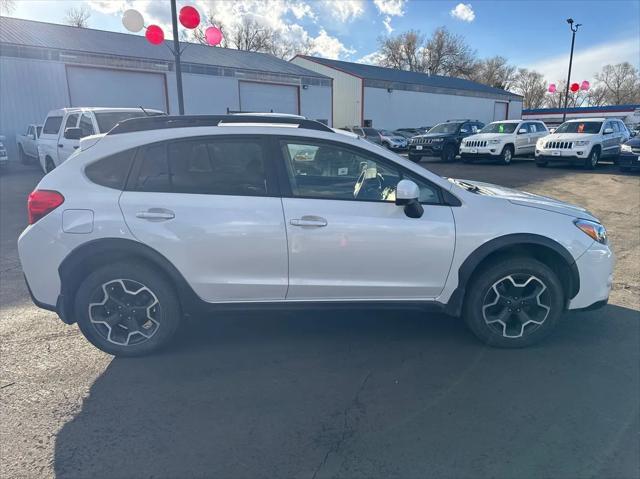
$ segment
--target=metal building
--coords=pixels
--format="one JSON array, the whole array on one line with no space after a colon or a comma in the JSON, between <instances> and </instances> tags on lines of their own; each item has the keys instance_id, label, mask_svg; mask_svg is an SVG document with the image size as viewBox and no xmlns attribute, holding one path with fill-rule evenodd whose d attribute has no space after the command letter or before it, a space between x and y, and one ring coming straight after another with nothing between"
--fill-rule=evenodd
<instances>
[{"instance_id":1,"label":"metal building","mask_svg":"<svg viewBox=\"0 0 640 479\"><path fill-rule=\"evenodd\" d=\"M362 64L299 55L292 59L292 63L332 78L333 82L333 125L338 127L359 125L390 129L431 125L450 119L476 119L486 123L496 120L521 118L522 96L475 82L458 78L439 76Z\"/></svg>"},{"instance_id":2,"label":"metal building","mask_svg":"<svg viewBox=\"0 0 640 479\"><path fill-rule=\"evenodd\" d=\"M0 135L5 135L10 155L15 154L15 134L22 131L30 123L43 123L48 110L70 106L149 107L177 114L178 110L173 55L165 45L152 45L142 36L66 26L4 17L0 17ZM189 114L219 114L231 111L247 111L294 113L331 124L332 79L267 54L183 43L182 63L185 112Z\"/></svg>"},{"instance_id":3,"label":"metal building","mask_svg":"<svg viewBox=\"0 0 640 479\"><path fill-rule=\"evenodd\" d=\"M581 118L591 118L595 117L616 118L622 120L630 127L634 127L640 124L640 104L626 104L624 105L618 105L587 107L555 108L525 109L522 113L523 119L540 120L544 121L548 125L555 126L563 123L563 114L566 115L566 120Z\"/></svg>"}]
</instances>

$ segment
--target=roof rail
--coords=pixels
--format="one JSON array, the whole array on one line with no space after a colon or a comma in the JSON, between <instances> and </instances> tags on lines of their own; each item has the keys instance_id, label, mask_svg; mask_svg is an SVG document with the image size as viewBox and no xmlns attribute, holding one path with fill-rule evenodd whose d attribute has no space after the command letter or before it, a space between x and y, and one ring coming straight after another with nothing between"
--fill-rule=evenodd
<instances>
[{"instance_id":1,"label":"roof rail","mask_svg":"<svg viewBox=\"0 0 640 479\"><path fill-rule=\"evenodd\" d=\"M194 115L172 116L156 116L133 118L121 121L109 131L107 135L162 129L197 127L228 125L235 123L242 124L263 124L293 126L300 128L329 132L334 132L331 128L317 121L294 117L275 116L263 115L265 116L234 114L232 115Z\"/></svg>"}]
</instances>

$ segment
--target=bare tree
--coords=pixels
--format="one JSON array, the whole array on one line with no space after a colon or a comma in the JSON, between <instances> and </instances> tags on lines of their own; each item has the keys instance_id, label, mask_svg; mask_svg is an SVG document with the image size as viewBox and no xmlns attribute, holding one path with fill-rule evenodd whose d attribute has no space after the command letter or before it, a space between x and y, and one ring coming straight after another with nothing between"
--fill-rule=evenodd
<instances>
[{"instance_id":1,"label":"bare tree","mask_svg":"<svg viewBox=\"0 0 640 479\"><path fill-rule=\"evenodd\" d=\"M523 107L529 109L541 108L545 102L545 96L547 89L546 83L543 75L538 72L524 68L520 68L514 77L511 90L523 96Z\"/></svg>"},{"instance_id":2,"label":"bare tree","mask_svg":"<svg viewBox=\"0 0 640 479\"><path fill-rule=\"evenodd\" d=\"M86 6L76 8L74 7L68 9L66 12L64 22L68 25L81 28L88 28L88 20L91 15L90 11Z\"/></svg>"},{"instance_id":3,"label":"bare tree","mask_svg":"<svg viewBox=\"0 0 640 479\"><path fill-rule=\"evenodd\" d=\"M392 37L382 37L378 39L380 58L379 63L381 66L405 70L422 72L426 72L425 55L425 38L418 30L411 30Z\"/></svg>"},{"instance_id":4,"label":"bare tree","mask_svg":"<svg viewBox=\"0 0 640 479\"><path fill-rule=\"evenodd\" d=\"M438 75L445 75L459 77L470 77L476 64L476 53L466 42L462 36L453 34L444 27L438 27L426 42L424 52L426 71L431 74Z\"/></svg>"},{"instance_id":5,"label":"bare tree","mask_svg":"<svg viewBox=\"0 0 640 479\"><path fill-rule=\"evenodd\" d=\"M204 44L208 44L206 40L205 33L206 28L210 25L214 25L222 32L222 38L220 46L227 49L228 45L226 34L226 28L220 20L216 19L212 13L208 13L206 17L206 21L200 23L200 24L197 28L193 30L193 40L198 43Z\"/></svg>"},{"instance_id":6,"label":"bare tree","mask_svg":"<svg viewBox=\"0 0 640 479\"><path fill-rule=\"evenodd\" d=\"M10 14L14 11L15 7L15 0L0 0L0 14L4 13L9 14Z\"/></svg>"},{"instance_id":7,"label":"bare tree","mask_svg":"<svg viewBox=\"0 0 640 479\"><path fill-rule=\"evenodd\" d=\"M477 62L469 79L497 88L507 90L509 89L516 75L516 67L508 64L507 59L501 56L497 56L482 60Z\"/></svg>"},{"instance_id":8,"label":"bare tree","mask_svg":"<svg viewBox=\"0 0 640 479\"><path fill-rule=\"evenodd\" d=\"M597 82L597 87L602 89L606 104L615 105L635 103L640 102L640 77L637 69L627 62L614 65L607 65L602 68L601 72L595 75Z\"/></svg>"}]
</instances>

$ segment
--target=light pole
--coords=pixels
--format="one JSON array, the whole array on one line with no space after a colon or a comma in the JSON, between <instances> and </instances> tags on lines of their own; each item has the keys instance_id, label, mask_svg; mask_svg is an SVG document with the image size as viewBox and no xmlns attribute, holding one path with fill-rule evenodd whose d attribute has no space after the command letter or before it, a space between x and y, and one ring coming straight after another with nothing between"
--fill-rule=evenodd
<instances>
[{"instance_id":1,"label":"light pole","mask_svg":"<svg viewBox=\"0 0 640 479\"><path fill-rule=\"evenodd\" d=\"M579 28L582 24L574 24L574 21L571 17L566 20L570 27L572 33L572 37L569 67L566 85L565 94L564 108L563 113L563 123L566 118L566 111L568 104L568 97L571 74L574 47L575 39L575 35Z\"/></svg>"},{"instance_id":2,"label":"light pole","mask_svg":"<svg viewBox=\"0 0 640 479\"><path fill-rule=\"evenodd\" d=\"M173 33L173 40L174 46L172 51L174 55L177 90L179 113L180 115L184 115L184 106L182 82L181 63L181 51L178 32L178 24L176 0L171 0L172 27Z\"/></svg>"}]
</instances>

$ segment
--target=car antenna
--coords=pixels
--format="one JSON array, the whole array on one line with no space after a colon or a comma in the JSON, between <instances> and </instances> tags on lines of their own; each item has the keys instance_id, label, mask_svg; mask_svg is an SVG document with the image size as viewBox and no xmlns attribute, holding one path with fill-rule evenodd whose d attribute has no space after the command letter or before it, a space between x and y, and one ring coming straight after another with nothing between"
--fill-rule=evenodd
<instances>
[{"instance_id":1,"label":"car antenna","mask_svg":"<svg viewBox=\"0 0 640 479\"><path fill-rule=\"evenodd\" d=\"M148 112L141 106L139 106L139 107L147 117L150 116Z\"/></svg>"}]
</instances>

